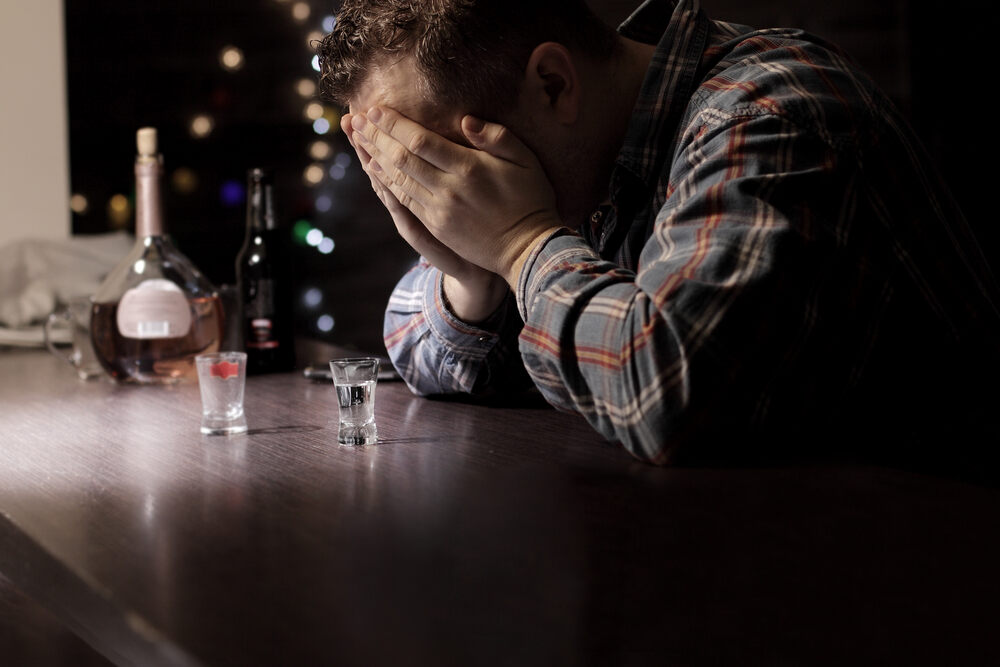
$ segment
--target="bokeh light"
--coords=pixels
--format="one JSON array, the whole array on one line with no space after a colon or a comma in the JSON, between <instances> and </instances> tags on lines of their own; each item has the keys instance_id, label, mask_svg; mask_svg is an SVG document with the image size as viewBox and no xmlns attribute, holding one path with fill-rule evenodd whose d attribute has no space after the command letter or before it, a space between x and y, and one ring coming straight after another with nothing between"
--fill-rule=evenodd
<instances>
[{"instance_id":1,"label":"bokeh light","mask_svg":"<svg viewBox=\"0 0 1000 667\"><path fill-rule=\"evenodd\" d=\"M321 182L325 175L324 169L319 165L315 164L311 164L303 171L303 180L310 185L315 185Z\"/></svg>"},{"instance_id":2,"label":"bokeh light","mask_svg":"<svg viewBox=\"0 0 1000 667\"><path fill-rule=\"evenodd\" d=\"M311 8L307 2L296 2L292 7L292 15L295 20L302 22L308 19L311 13Z\"/></svg>"},{"instance_id":3,"label":"bokeh light","mask_svg":"<svg viewBox=\"0 0 1000 667\"><path fill-rule=\"evenodd\" d=\"M319 118L314 121L312 126L315 133L322 135L326 134L330 129L331 125L329 121L325 118Z\"/></svg>"},{"instance_id":4,"label":"bokeh light","mask_svg":"<svg viewBox=\"0 0 1000 667\"><path fill-rule=\"evenodd\" d=\"M296 90L299 95L304 98L310 98L316 93L316 84L312 79L306 78L301 78L296 83Z\"/></svg>"},{"instance_id":5,"label":"bokeh light","mask_svg":"<svg viewBox=\"0 0 1000 667\"><path fill-rule=\"evenodd\" d=\"M198 181L197 175L192 169L185 167L180 167L173 171L171 179L172 184L175 190L182 194L190 194L197 189Z\"/></svg>"},{"instance_id":6,"label":"bokeh light","mask_svg":"<svg viewBox=\"0 0 1000 667\"><path fill-rule=\"evenodd\" d=\"M318 306L322 301L322 294L321 290L315 287L311 287L306 290L303 296L303 302L307 307L314 308Z\"/></svg>"},{"instance_id":7,"label":"bokeh light","mask_svg":"<svg viewBox=\"0 0 1000 667\"><path fill-rule=\"evenodd\" d=\"M325 237L322 231L313 227L305 236L305 240L307 244L314 247L318 246Z\"/></svg>"},{"instance_id":8,"label":"bokeh light","mask_svg":"<svg viewBox=\"0 0 1000 667\"><path fill-rule=\"evenodd\" d=\"M207 137L214 130L214 120L210 115L204 114L199 114L192 118L189 126L189 130L192 136L199 139Z\"/></svg>"},{"instance_id":9,"label":"bokeh light","mask_svg":"<svg viewBox=\"0 0 1000 667\"><path fill-rule=\"evenodd\" d=\"M328 158L332 152L332 148L328 142L320 140L311 143L309 149L310 157L317 160L324 160Z\"/></svg>"},{"instance_id":10,"label":"bokeh light","mask_svg":"<svg viewBox=\"0 0 1000 667\"><path fill-rule=\"evenodd\" d=\"M328 237L324 237L317 246L318 251L323 254L330 254L334 250L335 246L334 240Z\"/></svg>"},{"instance_id":11,"label":"bokeh light","mask_svg":"<svg viewBox=\"0 0 1000 667\"><path fill-rule=\"evenodd\" d=\"M109 220L114 228L118 229L122 228L130 221L132 214L132 205L128 198L124 195L119 193L114 195L109 199L107 207L107 213Z\"/></svg>"},{"instance_id":12,"label":"bokeh light","mask_svg":"<svg viewBox=\"0 0 1000 667\"><path fill-rule=\"evenodd\" d=\"M336 24L336 17L333 15L328 15L323 18L322 23L322 28L325 33L329 33L333 31Z\"/></svg>"},{"instance_id":13,"label":"bokeh light","mask_svg":"<svg viewBox=\"0 0 1000 667\"><path fill-rule=\"evenodd\" d=\"M294 242L302 244L306 242L306 238L308 234L313 228L310 222L301 218L295 222L292 228L292 234Z\"/></svg>"},{"instance_id":14,"label":"bokeh light","mask_svg":"<svg viewBox=\"0 0 1000 667\"><path fill-rule=\"evenodd\" d=\"M245 200L245 188L241 181L233 179L224 182L220 189L220 200L222 204L228 207L235 207L243 204Z\"/></svg>"},{"instance_id":15,"label":"bokeh light","mask_svg":"<svg viewBox=\"0 0 1000 667\"><path fill-rule=\"evenodd\" d=\"M239 71L243 66L245 61L243 51L235 46L230 45L225 47L220 51L219 60L222 67L229 71Z\"/></svg>"},{"instance_id":16,"label":"bokeh light","mask_svg":"<svg viewBox=\"0 0 1000 667\"><path fill-rule=\"evenodd\" d=\"M86 213L89 207L89 202L85 195L78 193L74 193L70 199L70 207L71 211L77 214L82 215Z\"/></svg>"},{"instance_id":17,"label":"bokeh light","mask_svg":"<svg viewBox=\"0 0 1000 667\"><path fill-rule=\"evenodd\" d=\"M332 198L329 196L324 194L317 197L314 204L317 211L325 213L329 211L332 207Z\"/></svg>"},{"instance_id":18,"label":"bokeh light","mask_svg":"<svg viewBox=\"0 0 1000 667\"><path fill-rule=\"evenodd\" d=\"M346 152L339 152L334 159L334 163L329 170L329 175L332 180L340 180L345 177L347 168L352 163L352 158L350 154Z\"/></svg>"},{"instance_id":19,"label":"bokeh light","mask_svg":"<svg viewBox=\"0 0 1000 667\"><path fill-rule=\"evenodd\" d=\"M323 117L328 123L330 128L336 128L336 130L340 130L340 125L341 115L337 110L331 107L324 107Z\"/></svg>"},{"instance_id":20,"label":"bokeh light","mask_svg":"<svg viewBox=\"0 0 1000 667\"><path fill-rule=\"evenodd\" d=\"M324 33L317 31L312 31L307 34L306 40L306 46L311 49L315 48L314 43L322 40L324 36Z\"/></svg>"},{"instance_id":21,"label":"bokeh light","mask_svg":"<svg viewBox=\"0 0 1000 667\"><path fill-rule=\"evenodd\" d=\"M212 91L210 97L212 107L218 110L227 109L231 107L233 100L233 95L230 89L223 86L216 86Z\"/></svg>"},{"instance_id":22,"label":"bokeh light","mask_svg":"<svg viewBox=\"0 0 1000 667\"><path fill-rule=\"evenodd\" d=\"M313 70L320 73L321 69L318 55L314 55L311 60L311 65Z\"/></svg>"},{"instance_id":23,"label":"bokeh light","mask_svg":"<svg viewBox=\"0 0 1000 667\"><path fill-rule=\"evenodd\" d=\"M324 112L325 110L323 105L317 102L312 102L307 104L303 112L305 117L313 121L318 119L324 117Z\"/></svg>"},{"instance_id":24,"label":"bokeh light","mask_svg":"<svg viewBox=\"0 0 1000 667\"><path fill-rule=\"evenodd\" d=\"M319 330L323 332L330 332L334 327L334 319L331 315L325 314L317 319L316 325Z\"/></svg>"}]
</instances>

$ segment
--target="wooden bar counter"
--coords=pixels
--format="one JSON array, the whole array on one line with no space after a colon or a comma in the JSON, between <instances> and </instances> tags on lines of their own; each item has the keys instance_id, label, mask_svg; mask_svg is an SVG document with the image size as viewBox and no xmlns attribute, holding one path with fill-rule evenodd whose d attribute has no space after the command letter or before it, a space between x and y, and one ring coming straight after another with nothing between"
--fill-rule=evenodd
<instances>
[{"instance_id":1,"label":"wooden bar counter","mask_svg":"<svg viewBox=\"0 0 1000 667\"><path fill-rule=\"evenodd\" d=\"M0 573L100 653L119 665L688 665L999 664L1000 647L994 638L1000 589L1000 490L990 485L869 465L823 464L745 468L656 468L636 461L595 434L581 418L552 410L531 395L486 404L417 398L400 382L379 382L375 406L380 444L353 448L336 443L337 405L332 387L292 373L248 378L246 394L249 434L229 438L201 436L198 386L142 387L78 381L71 369L41 350L0 351Z\"/></svg>"}]
</instances>

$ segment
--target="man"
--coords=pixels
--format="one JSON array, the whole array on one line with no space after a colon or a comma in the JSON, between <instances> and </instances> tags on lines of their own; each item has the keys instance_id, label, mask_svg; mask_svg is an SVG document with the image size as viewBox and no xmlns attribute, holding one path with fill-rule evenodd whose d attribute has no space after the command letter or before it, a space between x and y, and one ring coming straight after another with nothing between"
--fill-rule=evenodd
<instances>
[{"instance_id":1,"label":"man","mask_svg":"<svg viewBox=\"0 0 1000 667\"><path fill-rule=\"evenodd\" d=\"M812 447L817 440L872 435L905 449L923 432L931 441L981 416L972 374L996 370L1000 322L995 280L960 213L905 124L886 98L834 48L798 30L756 30L707 19L695 0L647 0L616 33L602 26L579 0L516 2L493 0L344 0L336 27L321 46L322 84L328 97L350 106L341 124L402 236L422 257L393 293L386 315L386 346L403 379L418 393L482 392L515 384L524 369L550 404L582 414L598 431L640 458L660 463L742 454L774 441Z\"/></svg>"}]
</instances>

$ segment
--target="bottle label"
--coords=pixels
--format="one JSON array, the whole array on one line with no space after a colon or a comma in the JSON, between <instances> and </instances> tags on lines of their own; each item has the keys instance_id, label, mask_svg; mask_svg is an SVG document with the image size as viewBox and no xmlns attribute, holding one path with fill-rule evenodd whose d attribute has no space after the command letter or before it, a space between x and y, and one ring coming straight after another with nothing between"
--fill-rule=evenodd
<instances>
[{"instance_id":1,"label":"bottle label","mask_svg":"<svg viewBox=\"0 0 1000 667\"><path fill-rule=\"evenodd\" d=\"M178 286L169 281L161 279L149 279L126 292L120 301L117 313L117 326L122 337L137 339L152 339L177 338L185 336L189 333L192 321L190 309L187 299Z\"/></svg>"},{"instance_id":2,"label":"bottle label","mask_svg":"<svg viewBox=\"0 0 1000 667\"><path fill-rule=\"evenodd\" d=\"M274 288L273 279L263 278L252 282L251 290L253 295L245 305L245 345L246 349L262 350L279 348L279 343L274 336L274 324L272 319L274 312Z\"/></svg>"},{"instance_id":3,"label":"bottle label","mask_svg":"<svg viewBox=\"0 0 1000 667\"><path fill-rule=\"evenodd\" d=\"M279 346L279 342L272 337L272 329L273 325L271 320L267 318L254 318L249 323L249 335L246 341L246 347L250 349L274 349Z\"/></svg>"}]
</instances>

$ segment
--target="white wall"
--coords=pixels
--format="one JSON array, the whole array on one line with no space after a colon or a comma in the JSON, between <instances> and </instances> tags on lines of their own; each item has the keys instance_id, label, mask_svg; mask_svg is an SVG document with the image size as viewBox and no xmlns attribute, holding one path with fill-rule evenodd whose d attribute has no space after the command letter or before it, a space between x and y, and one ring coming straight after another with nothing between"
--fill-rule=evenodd
<instances>
[{"instance_id":1,"label":"white wall","mask_svg":"<svg viewBox=\"0 0 1000 667\"><path fill-rule=\"evenodd\" d=\"M70 235L67 108L63 5L61 0L0 0L0 246L19 238L61 239Z\"/></svg>"}]
</instances>

